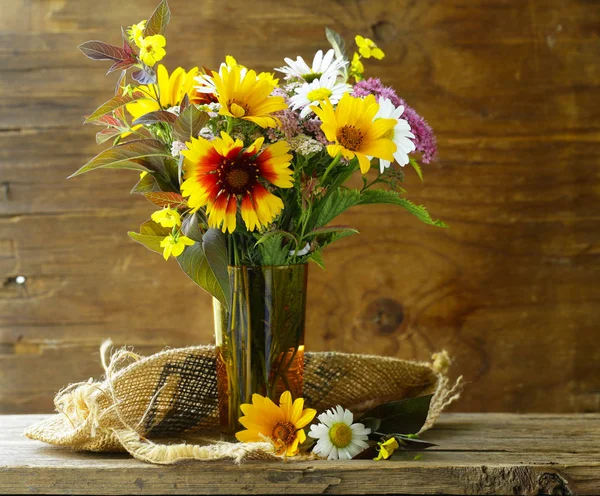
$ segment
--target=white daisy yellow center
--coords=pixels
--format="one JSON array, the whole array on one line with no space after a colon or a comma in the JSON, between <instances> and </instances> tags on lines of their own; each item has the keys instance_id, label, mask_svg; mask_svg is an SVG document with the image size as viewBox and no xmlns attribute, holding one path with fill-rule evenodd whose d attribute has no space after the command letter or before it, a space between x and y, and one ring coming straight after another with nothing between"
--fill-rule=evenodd
<instances>
[{"instance_id":1,"label":"white daisy yellow center","mask_svg":"<svg viewBox=\"0 0 600 496\"><path fill-rule=\"evenodd\" d=\"M307 82L310 83L317 79L318 79L324 74L320 73L318 73L310 72L312 73L302 74L302 78Z\"/></svg>"},{"instance_id":2,"label":"white daisy yellow center","mask_svg":"<svg viewBox=\"0 0 600 496\"><path fill-rule=\"evenodd\" d=\"M314 102L317 101L324 101L332 95L332 91L328 88L318 88L310 91L307 95L307 99Z\"/></svg>"},{"instance_id":3,"label":"white daisy yellow center","mask_svg":"<svg viewBox=\"0 0 600 496\"><path fill-rule=\"evenodd\" d=\"M352 429L346 423L340 422L335 424L330 428L329 435L332 444L337 448L345 448L351 443L353 436Z\"/></svg>"}]
</instances>

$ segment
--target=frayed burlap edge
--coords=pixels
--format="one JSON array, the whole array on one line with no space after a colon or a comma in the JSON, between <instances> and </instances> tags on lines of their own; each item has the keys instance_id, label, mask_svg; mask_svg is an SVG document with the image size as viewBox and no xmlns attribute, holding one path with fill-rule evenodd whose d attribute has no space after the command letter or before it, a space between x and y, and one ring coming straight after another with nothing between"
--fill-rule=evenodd
<instances>
[{"instance_id":1,"label":"frayed burlap edge","mask_svg":"<svg viewBox=\"0 0 600 496\"><path fill-rule=\"evenodd\" d=\"M229 443L211 437L202 439L202 444L177 443L173 444L158 444L144 437L138 431L148 409L134 428L123 417L119 400L114 393L113 382L124 373L131 373L144 358L126 349L120 349L109 358L109 352L112 342L107 340L101 347L100 352L106 379L101 383L90 381L70 385L59 392L55 399L55 405L59 414L31 426L25 433L27 437L52 444L68 446L76 450L101 451L126 451L138 460L149 463L168 465L188 460L213 461L227 459L240 463L246 460L280 460L286 458L276 454L270 442L247 443ZM450 359L446 350L432 356L433 363L423 362L409 362L414 365L427 367L438 377L426 422L419 433L423 433L433 426L443 409L459 398L463 384L461 375L452 386L447 376ZM101 406L97 400L98 395L108 392L113 401L109 404ZM399 360L394 358L359 355L364 358L376 359L385 362ZM214 348L210 346L191 347L195 351L212 353ZM294 460L317 459L315 455L309 453L295 456ZM358 406L362 411L376 405L373 400ZM135 362L122 369L117 369L128 359ZM174 348L161 353L176 353L182 351ZM78 443L73 441L79 434L85 442ZM327 353L333 356L342 356L347 354ZM98 438L98 446L89 440Z\"/></svg>"}]
</instances>

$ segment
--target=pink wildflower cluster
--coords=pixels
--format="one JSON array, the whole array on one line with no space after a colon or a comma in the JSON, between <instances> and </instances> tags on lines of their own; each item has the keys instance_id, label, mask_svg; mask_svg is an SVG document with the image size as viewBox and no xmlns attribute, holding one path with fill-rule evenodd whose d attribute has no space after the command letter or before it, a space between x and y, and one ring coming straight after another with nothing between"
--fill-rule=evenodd
<instances>
[{"instance_id":1,"label":"pink wildflower cluster","mask_svg":"<svg viewBox=\"0 0 600 496\"><path fill-rule=\"evenodd\" d=\"M414 143L417 151L421 153L421 158L423 163L429 163L435 158L437 151L437 144L435 136L431 128L425 120L411 107L406 104L404 100L397 95L393 88L384 86L379 78L370 78L365 80L357 82L354 87L353 96L362 97L372 94L379 100L381 98L387 98L397 107L401 105L404 106L404 111L401 117L407 120L415 137Z\"/></svg>"}]
</instances>

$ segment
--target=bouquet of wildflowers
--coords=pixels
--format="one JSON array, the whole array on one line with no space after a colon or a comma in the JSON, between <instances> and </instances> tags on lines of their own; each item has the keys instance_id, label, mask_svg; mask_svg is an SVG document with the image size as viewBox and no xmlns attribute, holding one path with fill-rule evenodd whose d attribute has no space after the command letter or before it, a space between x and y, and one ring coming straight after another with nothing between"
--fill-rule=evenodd
<instances>
[{"instance_id":1,"label":"bouquet of wildflowers","mask_svg":"<svg viewBox=\"0 0 600 496\"><path fill-rule=\"evenodd\" d=\"M149 19L122 30L122 46L91 40L78 48L91 59L112 61L109 72L121 71L114 96L87 117L85 122L104 127L97 134L97 143L112 142L112 146L99 154L77 171L73 176L101 168L119 168L140 171L140 177L130 193L141 194L158 208L131 238L167 258L175 257L181 267L194 281L225 304L227 299L227 266L256 266L302 264L311 261L323 267L322 251L329 245L358 231L354 227L331 224L337 216L354 206L377 203L398 205L429 225L444 226L442 222L433 220L424 207L415 205L402 196L403 167L409 163L421 178L421 169L416 157L426 164L435 157L435 139L427 123L390 88L373 78L364 79L364 60L384 58L384 53L372 40L356 35L356 51L350 56L340 35L329 29L325 32L332 49L317 52L310 64L301 57L284 59L286 64L272 72L259 72L243 66L229 55L217 70L201 68L167 70L160 62L166 54L165 31L171 14L166 1L162 1ZM362 174L362 187L348 187L349 178Z\"/></svg>"}]
</instances>

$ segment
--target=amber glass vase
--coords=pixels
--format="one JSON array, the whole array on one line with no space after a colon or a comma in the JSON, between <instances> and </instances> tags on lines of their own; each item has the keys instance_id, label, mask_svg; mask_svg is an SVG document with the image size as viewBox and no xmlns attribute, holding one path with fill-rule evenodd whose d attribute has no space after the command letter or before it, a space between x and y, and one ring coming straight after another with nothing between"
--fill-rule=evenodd
<instances>
[{"instance_id":1,"label":"amber glass vase","mask_svg":"<svg viewBox=\"0 0 600 496\"><path fill-rule=\"evenodd\" d=\"M214 300L214 318L217 355L218 396L221 430L222 434L231 435L244 428L237 422L241 415L240 404L251 402L252 394L256 393L267 396L277 403L281 394L286 390L290 391L294 399L302 395L304 364L304 336L308 264L283 266L229 267L231 295L231 308L228 312L219 301Z\"/></svg>"}]
</instances>

